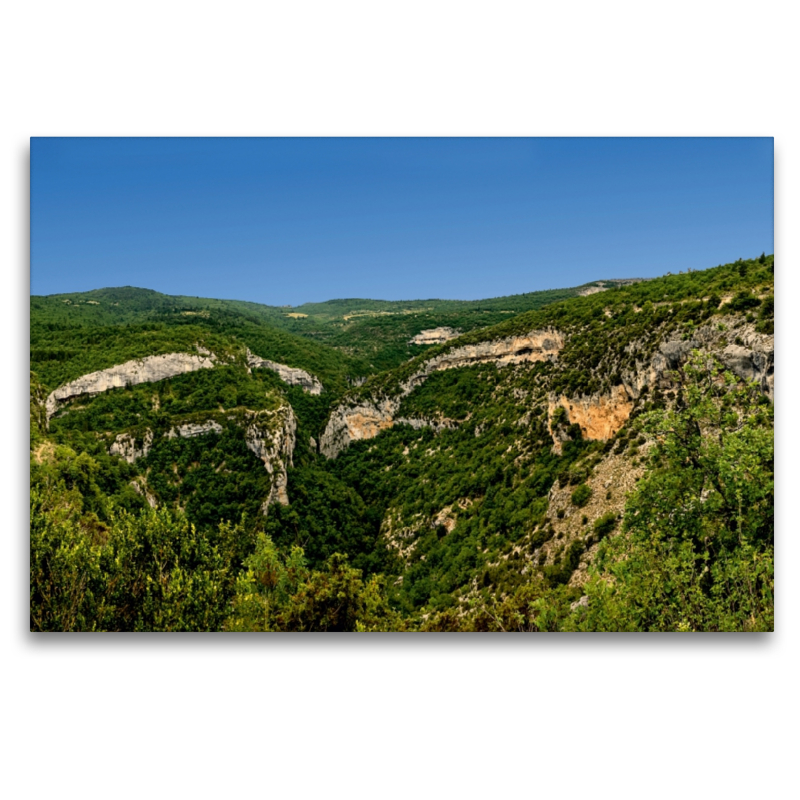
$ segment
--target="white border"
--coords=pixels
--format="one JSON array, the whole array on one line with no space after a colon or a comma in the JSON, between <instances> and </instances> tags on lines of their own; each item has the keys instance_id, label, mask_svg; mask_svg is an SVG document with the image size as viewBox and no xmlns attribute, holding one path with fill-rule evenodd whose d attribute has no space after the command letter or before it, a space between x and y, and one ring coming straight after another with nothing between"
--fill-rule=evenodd
<instances>
[{"instance_id":1,"label":"white border","mask_svg":"<svg viewBox=\"0 0 800 800\"><path fill-rule=\"evenodd\" d=\"M793 24L780 3L674 2L670 4L453 2L154 3L149 0L128 6L91 2L18 4L4 13L2 162L3 340L12 353L13 387L3 392L4 429L13 431L13 455L3 462L4 508L12 509L2 544L3 736L8 796L155 797L235 795L244 791L309 796L499 796L555 792L566 797L787 796L796 781L790 771L797 706L797 590L791 586L797 548L790 512L797 427L790 351L797 286L795 259L798 171ZM28 136L85 135L763 135L776 136L776 248L778 267L778 633L761 637L361 638L251 639L34 637L25 632L27 598L25 404L28 270Z\"/></svg>"}]
</instances>

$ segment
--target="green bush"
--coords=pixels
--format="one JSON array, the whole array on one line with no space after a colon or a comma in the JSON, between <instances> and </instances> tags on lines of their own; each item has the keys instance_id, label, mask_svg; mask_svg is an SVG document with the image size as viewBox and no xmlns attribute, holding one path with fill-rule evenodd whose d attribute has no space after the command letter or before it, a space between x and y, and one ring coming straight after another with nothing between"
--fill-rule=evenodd
<instances>
[{"instance_id":1,"label":"green bush","mask_svg":"<svg viewBox=\"0 0 800 800\"><path fill-rule=\"evenodd\" d=\"M573 505L580 508L585 506L588 502L592 495L592 491L588 485L584 483L578 486L572 494L571 499Z\"/></svg>"},{"instance_id":2,"label":"green bush","mask_svg":"<svg viewBox=\"0 0 800 800\"><path fill-rule=\"evenodd\" d=\"M594 535L597 541L598 541L610 534L616 526L619 518L615 512L608 512L595 520L593 527Z\"/></svg>"},{"instance_id":3,"label":"green bush","mask_svg":"<svg viewBox=\"0 0 800 800\"><path fill-rule=\"evenodd\" d=\"M774 296L770 296L765 298L760 308L756 330L761 333L770 334L774 334Z\"/></svg>"},{"instance_id":4,"label":"green bush","mask_svg":"<svg viewBox=\"0 0 800 800\"><path fill-rule=\"evenodd\" d=\"M739 291L728 305L728 309L734 311L743 311L758 307L762 301L757 297L747 291Z\"/></svg>"}]
</instances>

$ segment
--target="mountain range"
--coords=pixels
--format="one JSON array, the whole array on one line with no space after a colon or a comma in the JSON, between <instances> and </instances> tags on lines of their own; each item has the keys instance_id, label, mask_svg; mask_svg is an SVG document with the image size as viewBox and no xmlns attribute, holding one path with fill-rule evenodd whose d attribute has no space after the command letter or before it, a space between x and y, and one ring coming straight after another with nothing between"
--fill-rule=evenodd
<instances>
[{"instance_id":1,"label":"mountain range","mask_svg":"<svg viewBox=\"0 0 800 800\"><path fill-rule=\"evenodd\" d=\"M466 631L771 630L774 624L773 549L774 256L652 279L603 279L578 287L475 301L346 299L285 308L244 301L172 296L130 286L31 298L31 628L35 630L331 630Z\"/></svg>"}]
</instances>

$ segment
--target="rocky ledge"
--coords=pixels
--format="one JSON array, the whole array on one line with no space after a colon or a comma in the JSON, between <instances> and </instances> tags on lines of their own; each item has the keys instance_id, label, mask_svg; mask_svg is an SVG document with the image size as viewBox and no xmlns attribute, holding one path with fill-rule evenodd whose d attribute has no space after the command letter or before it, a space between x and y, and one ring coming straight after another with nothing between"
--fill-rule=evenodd
<instances>
[{"instance_id":1,"label":"rocky ledge","mask_svg":"<svg viewBox=\"0 0 800 800\"><path fill-rule=\"evenodd\" d=\"M564 344L563 334L554 329L533 331L523 335L456 347L442 354L429 359L402 387L403 392L407 394L415 387L425 381L432 373L443 370L484 363L491 363L500 366L556 359Z\"/></svg>"},{"instance_id":2,"label":"rocky ledge","mask_svg":"<svg viewBox=\"0 0 800 800\"><path fill-rule=\"evenodd\" d=\"M690 339L669 339L661 343L647 362L637 361L635 368L622 371L622 385L614 386L609 393L571 397L550 395L548 406L550 429L554 442L554 452L560 453L562 442L569 438L564 425L553 425L553 415L562 406L567 413L568 424L578 424L585 439L608 440L624 425L645 388L673 389L676 385L673 373L685 363L692 351L697 350L716 356L724 366L741 379L757 383L764 395L774 402L774 336L756 332L753 325L736 318L728 318L725 323L701 326Z\"/></svg>"},{"instance_id":3,"label":"rocky ledge","mask_svg":"<svg viewBox=\"0 0 800 800\"><path fill-rule=\"evenodd\" d=\"M297 385L310 394L317 395L322 393L323 387L318 378L303 370L258 357L248 350L247 355L247 363L250 368L265 368L276 372L281 380L289 385Z\"/></svg>"},{"instance_id":4,"label":"rocky ledge","mask_svg":"<svg viewBox=\"0 0 800 800\"><path fill-rule=\"evenodd\" d=\"M171 353L137 359L84 375L54 390L45 401L48 420L58 411L59 405L81 395L92 395L101 393L111 389L164 380L182 374L215 366L217 360L215 354L197 355L185 353Z\"/></svg>"},{"instance_id":5,"label":"rocky ledge","mask_svg":"<svg viewBox=\"0 0 800 800\"><path fill-rule=\"evenodd\" d=\"M424 330L409 340L408 344L423 345L429 345L443 343L460 335L460 332L450 327L440 327L432 329Z\"/></svg>"},{"instance_id":6,"label":"rocky ledge","mask_svg":"<svg viewBox=\"0 0 800 800\"><path fill-rule=\"evenodd\" d=\"M393 397L383 397L355 403L346 401L334 409L320 441L320 452L329 458L333 458L353 441L372 438L382 430L403 423L417 427L452 427L450 421L396 418L402 399L434 373L442 370L484 363L491 363L501 366L556 359L564 344L563 334L553 329L528 332L523 335L458 347L431 358L400 387L401 392Z\"/></svg>"}]
</instances>

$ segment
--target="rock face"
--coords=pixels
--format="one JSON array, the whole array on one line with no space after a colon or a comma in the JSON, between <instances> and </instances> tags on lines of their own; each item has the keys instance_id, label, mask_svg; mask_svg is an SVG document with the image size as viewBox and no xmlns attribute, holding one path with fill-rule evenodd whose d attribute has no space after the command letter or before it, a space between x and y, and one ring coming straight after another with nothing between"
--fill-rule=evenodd
<instances>
[{"instance_id":1,"label":"rock face","mask_svg":"<svg viewBox=\"0 0 800 800\"><path fill-rule=\"evenodd\" d=\"M351 404L345 402L334 409L320 440L320 452L329 458L333 458L353 441L372 438L381 431L401 423L409 424L416 428L425 426L440 427L452 427L452 422L402 418L396 418L402 399L426 380L434 372L482 363L493 363L499 366L532 362L556 358L564 343L562 333L549 329L508 338L459 347L430 359L400 387L400 393L393 397L383 397Z\"/></svg>"},{"instance_id":2,"label":"rock face","mask_svg":"<svg viewBox=\"0 0 800 800\"><path fill-rule=\"evenodd\" d=\"M608 440L626 423L633 409L634 403L623 386L614 386L609 394L584 395L577 398L557 397L553 396L549 397L548 415L551 420L557 408L563 407L567 413L570 424L576 424L580 426L583 438L594 440ZM556 452L560 452L563 439L550 425Z\"/></svg>"},{"instance_id":3,"label":"rock face","mask_svg":"<svg viewBox=\"0 0 800 800\"><path fill-rule=\"evenodd\" d=\"M169 432L166 434L166 438L191 438L211 432L217 433L221 433L223 428L219 423L214 420L210 420L204 423L189 423L171 428Z\"/></svg>"},{"instance_id":4,"label":"rock face","mask_svg":"<svg viewBox=\"0 0 800 800\"><path fill-rule=\"evenodd\" d=\"M132 464L139 458L144 457L148 454L152 446L153 438L153 432L148 429L145 434L142 440L138 441L132 434L125 433L119 434L109 448L109 454L118 456Z\"/></svg>"},{"instance_id":5,"label":"rock face","mask_svg":"<svg viewBox=\"0 0 800 800\"><path fill-rule=\"evenodd\" d=\"M270 492L262 507L262 513L266 514L269 506L273 501L287 506L289 502L287 491L287 465L292 466L292 458L296 440L296 420L291 406L286 404L273 411L245 412L245 435L247 447L263 462L266 470L272 477L272 484Z\"/></svg>"},{"instance_id":6,"label":"rock face","mask_svg":"<svg viewBox=\"0 0 800 800\"><path fill-rule=\"evenodd\" d=\"M757 333L742 345L731 344L726 347L720 355L720 359L725 366L740 378L749 381L757 381L762 390L774 403L774 337L758 337Z\"/></svg>"},{"instance_id":7,"label":"rock face","mask_svg":"<svg viewBox=\"0 0 800 800\"><path fill-rule=\"evenodd\" d=\"M252 368L265 368L276 372L281 380L287 384L300 386L305 391L313 395L319 395L323 390L322 384L316 377L301 369L292 367L258 357L247 350L247 363Z\"/></svg>"},{"instance_id":8,"label":"rock face","mask_svg":"<svg viewBox=\"0 0 800 800\"><path fill-rule=\"evenodd\" d=\"M483 363L493 363L500 366L556 359L564 344L563 334L553 329L548 329L517 336L454 348L425 362L422 368L410 378L402 387L405 394L426 380L429 375L437 371Z\"/></svg>"},{"instance_id":9,"label":"rock face","mask_svg":"<svg viewBox=\"0 0 800 800\"><path fill-rule=\"evenodd\" d=\"M145 481L143 477L138 477L129 483L130 485L139 495L144 497L151 508L157 508L157 500L149 491Z\"/></svg>"},{"instance_id":10,"label":"rock face","mask_svg":"<svg viewBox=\"0 0 800 800\"><path fill-rule=\"evenodd\" d=\"M395 421L394 417L398 410L402 397L385 398L373 403L366 402L351 406L341 405L334 409L320 440L320 452L328 458L333 458L353 441L373 438L382 430L392 427Z\"/></svg>"},{"instance_id":11,"label":"rock face","mask_svg":"<svg viewBox=\"0 0 800 800\"><path fill-rule=\"evenodd\" d=\"M677 369L685 362L692 350L698 349L714 355L735 375L744 380L757 382L765 395L774 403L774 335L756 333L753 325L736 318L723 318L726 322L702 326L695 331L691 340L671 339L661 343L648 362L637 362L635 368L624 371L622 377L626 390L631 397L637 399L646 386L663 389L673 387L674 383L669 372Z\"/></svg>"},{"instance_id":12,"label":"rock face","mask_svg":"<svg viewBox=\"0 0 800 800\"><path fill-rule=\"evenodd\" d=\"M246 445L262 462L266 470L272 478L270 492L262 506L262 511L265 515L269 506L275 501L286 506L289 502L287 491L287 464L291 466L295 444L296 420L291 406L285 403L274 410L253 411L247 410L219 414L203 422L194 422L174 425L163 438L191 438L210 433L221 433L224 429L219 420L227 421L244 428ZM152 448L154 434L148 429L143 439L139 441L130 433L119 434L109 448L109 454L120 456L130 463L147 455Z\"/></svg>"},{"instance_id":13,"label":"rock face","mask_svg":"<svg viewBox=\"0 0 800 800\"><path fill-rule=\"evenodd\" d=\"M425 345L429 345L443 343L451 339L455 338L459 335L459 331L449 327L437 327L439 328L424 330L409 340L408 344Z\"/></svg>"},{"instance_id":14,"label":"rock face","mask_svg":"<svg viewBox=\"0 0 800 800\"><path fill-rule=\"evenodd\" d=\"M59 404L81 395L92 395L116 388L163 380L182 374L215 366L217 357L212 354L207 356L184 353L171 353L133 360L102 370L87 374L54 390L47 398L46 405L48 420L57 411Z\"/></svg>"},{"instance_id":15,"label":"rock face","mask_svg":"<svg viewBox=\"0 0 800 800\"><path fill-rule=\"evenodd\" d=\"M631 414L635 400L639 398L645 387L668 389L676 387L671 372L683 366L693 350L700 350L717 356L726 368L743 380L756 381L764 394L774 401L774 336L756 333L752 325L736 319L728 319L726 324L715 323L698 328L691 339L669 339L661 343L648 361L637 362L634 369L625 370L622 375L623 385L613 387L610 394L585 396L573 398L549 396L548 410L550 419L559 406L566 409L570 423L580 425L584 438L607 440L623 426ZM563 430L550 426L554 442L554 451L558 453L565 438ZM728 343L731 338L738 340L741 344Z\"/></svg>"},{"instance_id":16,"label":"rock face","mask_svg":"<svg viewBox=\"0 0 800 800\"><path fill-rule=\"evenodd\" d=\"M457 424L454 420L402 417L396 417L402 397L390 399L386 398L374 403L363 403L356 406L339 406L333 411L325 430L320 440L320 452L329 458L333 458L353 441L374 438L383 430L402 424L406 424L417 430L428 427L438 431L455 428Z\"/></svg>"}]
</instances>

